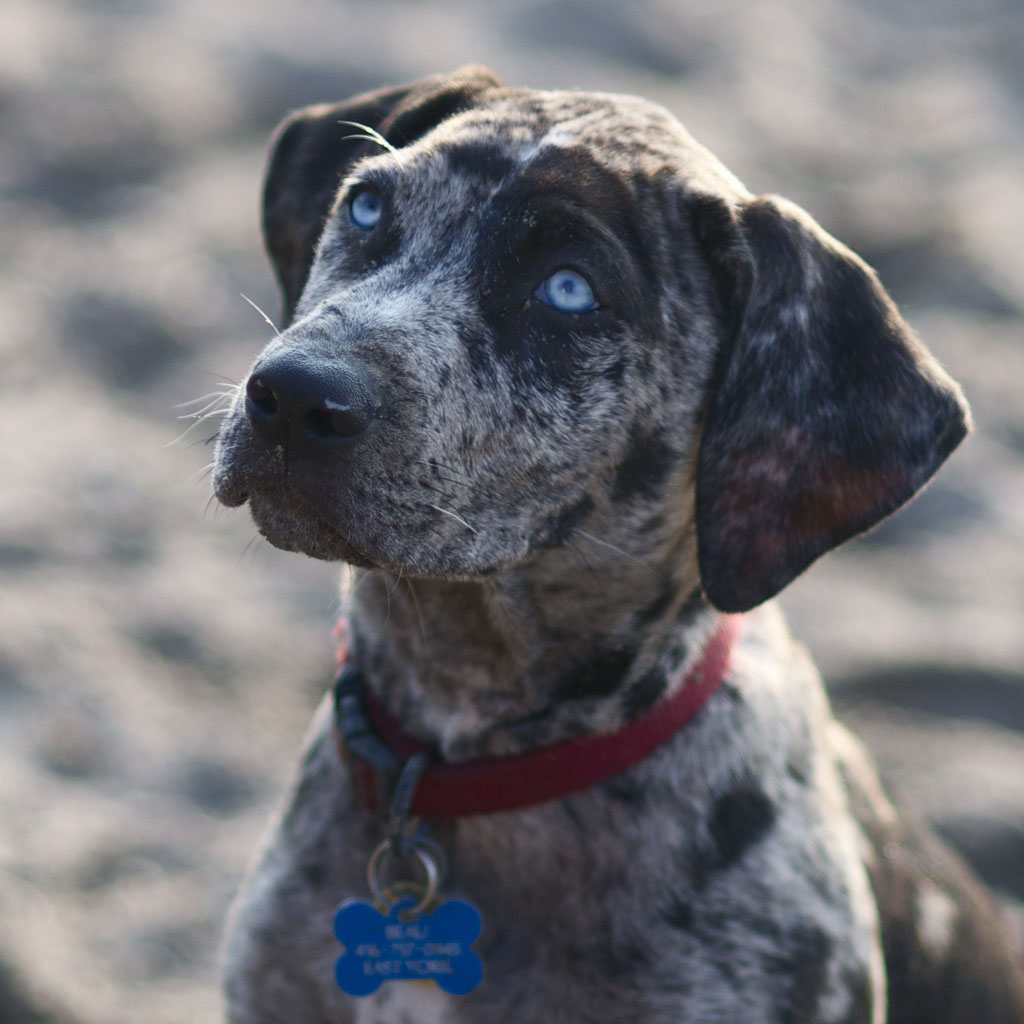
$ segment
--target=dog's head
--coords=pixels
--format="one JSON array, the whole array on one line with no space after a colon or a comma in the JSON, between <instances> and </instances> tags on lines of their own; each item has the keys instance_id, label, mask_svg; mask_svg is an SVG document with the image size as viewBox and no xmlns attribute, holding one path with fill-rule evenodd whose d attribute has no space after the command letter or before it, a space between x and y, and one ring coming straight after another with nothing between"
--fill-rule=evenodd
<instances>
[{"instance_id":1,"label":"dog's head","mask_svg":"<svg viewBox=\"0 0 1024 1024\"><path fill-rule=\"evenodd\" d=\"M967 431L967 411L955 386L911 334L870 270L791 203L751 195L663 109L633 97L504 89L489 72L476 68L292 115L277 134L266 180L264 218L266 241L283 291L285 331L259 356L219 437L214 480L219 499L232 506L248 500L260 530L277 546L419 577L474 578L528 561L567 544L584 527L604 545L643 557L647 538L696 537L701 583L713 603L726 610L747 609L773 595L820 554L869 526L910 498Z\"/></svg>"}]
</instances>

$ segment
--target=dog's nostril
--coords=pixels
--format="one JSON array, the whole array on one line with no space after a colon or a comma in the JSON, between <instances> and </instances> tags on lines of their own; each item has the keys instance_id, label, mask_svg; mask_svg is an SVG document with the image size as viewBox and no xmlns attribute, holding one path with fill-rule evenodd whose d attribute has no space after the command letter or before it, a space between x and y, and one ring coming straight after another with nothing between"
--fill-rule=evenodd
<instances>
[{"instance_id":1,"label":"dog's nostril","mask_svg":"<svg viewBox=\"0 0 1024 1024\"><path fill-rule=\"evenodd\" d=\"M302 424L307 431L314 436L325 438L334 437L353 437L365 431L368 425L367 417L348 405L327 400L323 407L310 410L303 419Z\"/></svg>"},{"instance_id":2,"label":"dog's nostril","mask_svg":"<svg viewBox=\"0 0 1024 1024\"><path fill-rule=\"evenodd\" d=\"M259 411L268 416L275 416L278 411L278 400L274 390L259 377L254 375L247 381L246 392L247 396L251 402Z\"/></svg>"}]
</instances>

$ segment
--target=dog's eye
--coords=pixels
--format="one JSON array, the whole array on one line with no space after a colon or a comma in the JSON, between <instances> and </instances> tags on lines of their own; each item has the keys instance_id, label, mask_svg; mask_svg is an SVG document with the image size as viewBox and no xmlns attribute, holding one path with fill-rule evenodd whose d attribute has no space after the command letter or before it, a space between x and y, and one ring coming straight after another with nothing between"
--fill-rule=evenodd
<instances>
[{"instance_id":1,"label":"dog's eye","mask_svg":"<svg viewBox=\"0 0 1024 1024\"><path fill-rule=\"evenodd\" d=\"M563 312L578 313L588 312L599 307L590 285L582 275L570 269L560 269L542 282L534 293L544 303Z\"/></svg>"},{"instance_id":2,"label":"dog's eye","mask_svg":"<svg viewBox=\"0 0 1024 1024\"><path fill-rule=\"evenodd\" d=\"M361 189L351 199L349 205L351 219L356 226L365 230L369 230L376 226L382 216L383 202L379 194L369 189Z\"/></svg>"}]
</instances>

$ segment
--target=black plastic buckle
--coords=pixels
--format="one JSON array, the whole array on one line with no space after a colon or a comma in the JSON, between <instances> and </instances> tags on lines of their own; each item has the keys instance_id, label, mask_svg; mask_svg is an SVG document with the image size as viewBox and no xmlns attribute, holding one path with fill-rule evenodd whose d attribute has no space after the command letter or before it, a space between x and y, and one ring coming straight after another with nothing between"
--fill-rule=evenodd
<instances>
[{"instance_id":1,"label":"black plastic buckle","mask_svg":"<svg viewBox=\"0 0 1024 1024\"><path fill-rule=\"evenodd\" d=\"M403 763L392 749L388 747L375 731L366 714L362 698L363 682L361 674L353 665L347 665L337 679L334 688L334 714L335 726L349 755L359 759L369 766L373 775L377 809L386 815L392 806L394 794L403 770Z\"/></svg>"}]
</instances>

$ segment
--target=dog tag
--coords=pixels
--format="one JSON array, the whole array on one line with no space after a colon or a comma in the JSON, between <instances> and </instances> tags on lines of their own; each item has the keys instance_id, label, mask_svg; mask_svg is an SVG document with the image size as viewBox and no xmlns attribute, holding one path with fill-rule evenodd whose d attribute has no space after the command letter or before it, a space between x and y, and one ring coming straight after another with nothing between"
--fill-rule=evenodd
<instances>
[{"instance_id":1,"label":"dog tag","mask_svg":"<svg viewBox=\"0 0 1024 1024\"><path fill-rule=\"evenodd\" d=\"M453 995L466 995L479 985L483 976L483 962L470 948L481 932L482 919L478 910L466 901L450 900L441 903L433 912L409 917L409 911L417 906L414 900L400 899L384 914L367 902L352 900L344 902L335 915L334 932L345 949L335 966L336 982L343 991L352 996L369 996L385 981L433 981L444 991Z\"/></svg>"}]
</instances>

